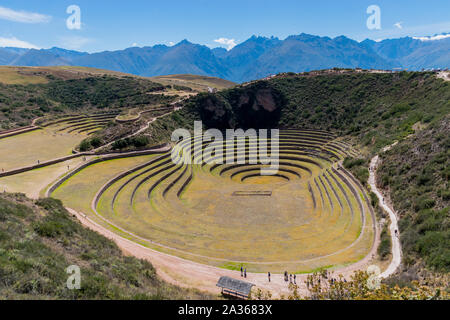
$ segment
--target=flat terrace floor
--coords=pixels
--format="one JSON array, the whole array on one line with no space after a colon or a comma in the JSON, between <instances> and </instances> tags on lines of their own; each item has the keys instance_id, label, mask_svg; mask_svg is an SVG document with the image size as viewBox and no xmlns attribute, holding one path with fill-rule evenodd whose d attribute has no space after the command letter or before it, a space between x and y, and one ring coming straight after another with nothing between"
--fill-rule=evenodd
<instances>
[{"instance_id":1,"label":"flat terrace floor","mask_svg":"<svg viewBox=\"0 0 450 320\"><path fill-rule=\"evenodd\" d=\"M23 167L35 165L38 161L43 162L57 158L71 155L73 150L81 141L87 137L87 134L71 133L57 130L62 126L52 126L46 128L5 138L0 140L0 170L3 169L6 171Z\"/></svg>"}]
</instances>

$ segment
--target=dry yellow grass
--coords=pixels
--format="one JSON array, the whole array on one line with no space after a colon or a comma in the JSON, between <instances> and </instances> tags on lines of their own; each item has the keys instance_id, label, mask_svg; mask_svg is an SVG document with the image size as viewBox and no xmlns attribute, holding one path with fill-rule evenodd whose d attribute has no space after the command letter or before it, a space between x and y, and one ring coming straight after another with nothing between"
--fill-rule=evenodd
<instances>
[{"instance_id":1,"label":"dry yellow grass","mask_svg":"<svg viewBox=\"0 0 450 320\"><path fill-rule=\"evenodd\" d=\"M89 215L93 215L90 206L93 198L102 185L119 173L133 167L150 160L154 155L149 156L135 157L108 161L92 165L72 177L56 190L52 195L54 197L63 200L66 206Z\"/></svg>"},{"instance_id":2,"label":"dry yellow grass","mask_svg":"<svg viewBox=\"0 0 450 320\"><path fill-rule=\"evenodd\" d=\"M29 198L36 199L44 196L43 191L48 185L55 181L61 176L74 169L80 164L84 163L84 159L81 157L43 168L42 168L12 176L0 178L0 191L2 192L5 190L12 193L25 193ZM87 157L85 161L89 161L91 157Z\"/></svg>"},{"instance_id":3,"label":"dry yellow grass","mask_svg":"<svg viewBox=\"0 0 450 320\"><path fill-rule=\"evenodd\" d=\"M155 186L149 200L147 196L149 190L158 181L177 167L164 165L149 172L147 167L117 181L102 195L97 210L109 223L96 219L120 234L149 247L196 261L226 268L234 268L240 263L244 263L249 270L257 272L268 271L281 272L285 269L307 272L318 268L348 265L361 259L370 251L373 241L373 225L368 209L364 203L364 226L358 202L351 191L343 182L338 185L334 179L340 180L337 176L326 171L330 166L328 162L316 159L324 169L310 163L302 164L312 172L290 167L280 167L298 172L301 178L292 172L282 172L290 181L276 177L254 177L241 182L246 173L238 173L231 178L232 173L243 168L233 169L220 176L218 169L210 173L209 166L193 166L194 179L179 199L176 192L191 172L183 167ZM90 206L94 194L107 180L124 169L112 161L81 172L58 189L55 195L76 209L93 216ZM237 191L269 191L273 192L271 197L237 197L232 195ZM325 187L310 182L319 176L327 183ZM316 200L315 209L307 183L311 184ZM334 205L332 208L325 195L326 189ZM173 183L171 191L165 194L166 188ZM130 205L132 195L139 183L138 188ZM156 173L161 167L167 170ZM324 202L319 196L321 190ZM337 196L342 204L341 210ZM145 178L153 173L153 177Z\"/></svg>"},{"instance_id":4,"label":"dry yellow grass","mask_svg":"<svg viewBox=\"0 0 450 320\"><path fill-rule=\"evenodd\" d=\"M0 148L1 152L0 163L0 169L2 168L6 171L23 167L37 164L38 161L43 162L72 154L72 150L86 137L86 134L81 134L62 132L57 131L60 126L54 126L44 129L21 134L16 136L0 139Z\"/></svg>"},{"instance_id":5,"label":"dry yellow grass","mask_svg":"<svg viewBox=\"0 0 450 320\"><path fill-rule=\"evenodd\" d=\"M235 83L219 78L205 76L184 74L185 75L172 75L152 77L143 77L121 72L94 68L73 66L36 67L0 66L0 83L9 84L41 84L48 83L47 75L51 75L61 79L77 79L95 76L101 76L105 75L117 77L132 77L146 79L165 85L172 85L185 86L197 91L207 91L209 87L219 89L223 89L232 87L236 85ZM176 91L164 93L167 95L173 95L188 96L192 93Z\"/></svg>"},{"instance_id":6,"label":"dry yellow grass","mask_svg":"<svg viewBox=\"0 0 450 320\"><path fill-rule=\"evenodd\" d=\"M48 81L44 74L40 73L35 70L31 68L18 67L0 66L0 82L6 84L40 84L47 83Z\"/></svg>"},{"instance_id":7,"label":"dry yellow grass","mask_svg":"<svg viewBox=\"0 0 450 320\"><path fill-rule=\"evenodd\" d=\"M199 91L207 91L209 87L218 89L218 90L222 89L231 88L237 84L223 79L212 77L196 75L183 74L181 75L171 75L152 77L149 79L165 85L173 85L186 86Z\"/></svg>"}]
</instances>

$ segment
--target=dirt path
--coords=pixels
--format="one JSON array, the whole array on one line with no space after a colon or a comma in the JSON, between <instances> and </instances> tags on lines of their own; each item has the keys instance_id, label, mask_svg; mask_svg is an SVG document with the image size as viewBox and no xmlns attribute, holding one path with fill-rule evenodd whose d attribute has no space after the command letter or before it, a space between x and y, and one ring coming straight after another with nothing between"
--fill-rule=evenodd
<instances>
[{"instance_id":1,"label":"dirt path","mask_svg":"<svg viewBox=\"0 0 450 320\"><path fill-rule=\"evenodd\" d=\"M91 160L94 156L86 156L86 161L80 157L69 160L45 167L38 170L31 170L11 176L4 177L0 177L0 190L10 192L25 193L27 197L37 200L40 196L41 191L65 174L75 169L86 162Z\"/></svg>"},{"instance_id":2,"label":"dirt path","mask_svg":"<svg viewBox=\"0 0 450 320\"><path fill-rule=\"evenodd\" d=\"M170 112L157 117L152 118L150 121L149 121L137 131L131 134L120 139L121 140L134 137L138 135L148 129L151 124L157 120L161 118L169 115L173 113L174 112ZM98 152L114 144L117 140L115 140L111 142L96 149L90 151L93 152Z\"/></svg>"},{"instance_id":3,"label":"dirt path","mask_svg":"<svg viewBox=\"0 0 450 320\"><path fill-rule=\"evenodd\" d=\"M391 262L388 267L385 271L381 273L380 278L386 278L390 276L396 272L400 265L402 256L401 247L399 236L399 232L397 216L395 212L390 208L381 192L376 186L376 170L378 166L379 161L379 157L378 155L371 159L370 168L370 173L369 182L372 192L375 193L379 200L380 205L389 215L391 223L390 226L390 230L392 246L392 258ZM384 149L383 152L387 151L397 143L394 144Z\"/></svg>"},{"instance_id":4,"label":"dirt path","mask_svg":"<svg viewBox=\"0 0 450 320\"><path fill-rule=\"evenodd\" d=\"M437 77L445 80L446 81L450 81L450 72L448 71L442 71L437 74Z\"/></svg>"},{"instance_id":5,"label":"dirt path","mask_svg":"<svg viewBox=\"0 0 450 320\"><path fill-rule=\"evenodd\" d=\"M172 114L174 112L180 110L176 108L175 107L174 111L166 113L162 115L153 118L149 121L137 131L131 134L120 139L119 140L135 137L136 136L148 129L151 124L159 119L167 116ZM116 140L111 142L96 149L92 150L93 152L97 152L108 147L112 145ZM185 100L186 99L180 99L170 104L174 106L175 106ZM141 117L142 114L149 111L150 110L146 110L139 113L137 120Z\"/></svg>"}]
</instances>

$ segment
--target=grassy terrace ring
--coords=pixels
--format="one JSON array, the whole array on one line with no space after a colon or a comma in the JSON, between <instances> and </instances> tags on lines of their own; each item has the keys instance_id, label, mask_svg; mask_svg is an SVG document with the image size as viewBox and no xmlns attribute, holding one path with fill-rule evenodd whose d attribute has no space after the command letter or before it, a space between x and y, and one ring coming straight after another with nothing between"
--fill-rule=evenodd
<instances>
[{"instance_id":1,"label":"grassy terrace ring","mask_svg":"<svg viewBox=\"0 0 450 320\"><path fill-rule=\"evenodd\" d=\"M337 163L349 154L355 155L355 151L338 137L324 131L298 130L281 130L280 135L280 169L275 176L260 176L260 169L265 165L173 164L169 153L112 160L91 165L70 178L54 191L53 196L62 200L67 206L87 215L92 219L120 235L150 248L198 262L228 269L238 269L243 263L249 272L281 272L291 270L298 273L310 272L319 268L339 268L356 262L367 256L374 245L376 220L366 194L357 181ZM243 150L237 150L237 154L248 154L250 149L254 147L247 142Z\"/></svg>"},{"instance_id":2,"label":"grassy terrace ring","mask_svg":"<svg viewBox=\"0 0 450 320\"><path fill-rule=\"evenodd\" d=\"M31 131L24 131L19 129L15 132L0 133L0 148L1 152L0 163L0 168L6 171L12 170L28 166L36 165L38 162L43 163L53 159L71 155L73 150L81 141L97 131L100 130L116 117L117 113L106 113L104 114L84 115L70 116L44 124L40 126L32 126ZM20 152L17 152L17 148L20 148Z\"/></svg>"}]
</instances>

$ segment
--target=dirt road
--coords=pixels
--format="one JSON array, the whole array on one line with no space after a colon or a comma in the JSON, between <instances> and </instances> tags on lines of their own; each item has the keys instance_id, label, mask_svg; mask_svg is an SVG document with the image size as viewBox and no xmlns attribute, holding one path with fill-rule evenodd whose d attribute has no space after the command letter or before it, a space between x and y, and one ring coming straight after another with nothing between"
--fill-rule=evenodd
<instances>
[{"instance_id":1,"label":"dirt road","mask_svg":"<svg viewBox=\"0 0 450 320\"><path fill-rule=\"evenodd\" d=\"M376 186L376 171L379 161L379 157L378 155L371 159L370 168L370 173L369 182L372 192L375 193L379 200L380 205L389 215L391 223L390 225L390 229L392 248L392 260L390 264L386 270L380 274L380 278L386 278L390 276L396 272L400 265L402 256L401 247L399 236L399 232L397 216L395 212L390 208L381 192ZM389 147L384 149L383 151L388 151L393 145Z\"/></svg>"}]
</instances>

